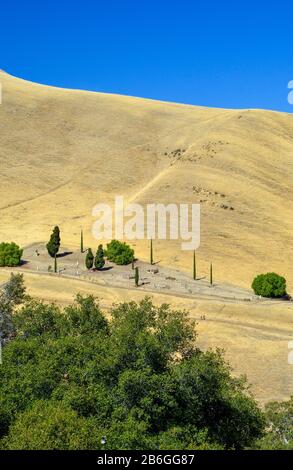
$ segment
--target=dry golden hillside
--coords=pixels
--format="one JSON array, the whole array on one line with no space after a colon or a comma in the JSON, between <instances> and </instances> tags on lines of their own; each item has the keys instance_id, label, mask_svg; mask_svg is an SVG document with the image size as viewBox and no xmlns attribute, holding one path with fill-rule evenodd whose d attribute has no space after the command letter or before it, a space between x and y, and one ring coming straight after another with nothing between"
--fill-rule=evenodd
<instances>
[{"instance_id":1,"label":"dry golden hillside","mask_svg":"<svg viewBox=\"0 0 293 470\"><path fill-rule=\"evenodd\" d=\"M38 262L32 256L37 243L47 241L53 225L57 224L61 227L63 249L78 248L82 226L86 245L94 248L99 243L91 237L92 209L98 202L113 202L115 195L123 195L127 201L146 203L172 203L197 202L201 204L201 245L197 253L198 277L208 275L209 263L213 261L215 279L249 288L254 274L273 270L287 277L289 292L293 293L292 237L293 233L293 121L291 115L259 110L233 110L213 109L82 91L59 89L27 82L0 71L3 99L0 108L0 241L13 241L27 247L24 257L31 252L30 265L22 267L29 293L35 297L62 303L71 302L75 292L92 293L102 298L102 306L107 309L112 302L140 298L148 292L135 289L131 280L128 287L111 284L105 274L98 276L99 284L93 284L90 279L62 278L30 270ZM292 302L225 300L224 284L216 286L222 296L216 298L216 289L212 289L210 296L198 295L204 280L196 283L197 294L186 296L158 289L152 292L155 303L169 302L174 306L187 309L198 322L198 345L204 348L219 346L224 348L236 374L246 373L256 397L262 402L272 399L288 399L292 391L292 365L288 364L288 343L292 338ZM180 241L154 241L155 259L169 267L192 272L192 254L181 251ZM148 241L135 241L134 246L139 259L149 259ZM9 270L0 271L0 284L8 278ZM67 263L66 258L59 261L61 267ZM206 321L201 321L202 314L206 314ZM50 261L45 259L45 269Z\"/></svg>"},{"instance_id":2,"label":"dry golden hillside","mask_svg":"<svg viewBox=\"0 0 293 470\"><path fill-rule=\"evenodd\" d=\"M207 272L209 263L212 259L216 278L248 287L255 273L274 270L288 277L289 288L293 289L292 239L293 233L293 121L291 115L259 110L233 110L213 109L82 91L57 89L28 82L0 72L3 96L0 112L0 209L1 213L0 240L13 240L23 245L47 240L53 225L58 224L61 228L63 241L66 246L78 246L80 226L84 228L86 245L95 245L91 232L93 206L99 202L112 202L114 195L124 195L126 199L138 202L201 202L202 219L201 246L198 251L198 268L204 276ZM179 242L155 242L156 258L166 265L172 265L179 269L189 270L192 264L190 253L181 252ZM148 258L148 242L135 242L137 256Z\"/></svg>"}]
</instances>

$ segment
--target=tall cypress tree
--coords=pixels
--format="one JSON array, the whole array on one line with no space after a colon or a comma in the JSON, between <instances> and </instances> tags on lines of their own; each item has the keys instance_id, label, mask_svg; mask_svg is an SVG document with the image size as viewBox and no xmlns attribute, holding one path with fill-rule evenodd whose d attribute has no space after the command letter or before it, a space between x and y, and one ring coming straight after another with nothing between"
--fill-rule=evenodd
<instances>
[{"instance_id":1,"label":"tall cypress tree","mask_svg":"<svg viewBox=\"0 0 293 470\"><path fill-rule=\"evenodd\" d=\"M139 284L139 268L137 267L135 267L135 284L137 288Z\"/></svg>"},{"instance_id":2,"label":"tall cypress tree","mask_svg":"<svg viewBox=\"0 0 293 470\"><path fill-rule=\"evenodd\" d=\"M55 226L52 233L49 241L46 246L49 254L52 258L55 258L59 250L61 241L60 234L60 230L58 226Z\"/></svg>"},{"instance_id":3,"label":"tall cypress tree","mask_svg":"<svg viewBox=\"0 0 293 470\"><path fill-rule=\"evenodd\" d=\"M105 264L104 253L103 246L101 245L100 244L96 253L94 264L96 269L100 270L101 269L102 269Z\"/></svg>"},{"instance_id":4,"label":"tall cypress tree","mask_svg":"<svg viewBox=\"0 0 293 470\"><path fill-rule=\"evenodd\" d=\"M57 254L55 254L54 261L54 272L57 273Z\"/></svg>"},{"instance_id":5,"label":"tall cypress tree","mask_svg":"<svg viewBox=\"0 0 293 470\"><path fill-rule=\"evenodd\" d=\"M88 269L92 269L94 261L94 256L92 251L90 247L87 252L86 258L85 262L87 270Z\"/></svg>"},{"instance_id":6,"label":"tall cypress tree","mask_svg":"<svg viewBox=\"0 0 293 470\"><path fill-rule=\"evenodd\" d=\"M84 251L83 235L83 231L81 228L81 232L80 245L80 250L82 254Z\"/></svg>"},{"instance_id":7,"label":"tall cypress tree","mask_svg":"<svg viewBox=\"0 0 293 470\"><path fill-rule=\"evenodd\" d=\"M151 238L150 243L150 264L153 265L153 241Z\"/></svg>"},{"instance_id":8,"label":"tall cypress tree","mask_svg":"<svg viewBox=\"0 0 293 470\"><path fill-rule=\"evenodd\" d=\"M197 276L196 269L196 263L195 250L193 253L193 278L195 281Z\"/></svg>"}]
</instances>

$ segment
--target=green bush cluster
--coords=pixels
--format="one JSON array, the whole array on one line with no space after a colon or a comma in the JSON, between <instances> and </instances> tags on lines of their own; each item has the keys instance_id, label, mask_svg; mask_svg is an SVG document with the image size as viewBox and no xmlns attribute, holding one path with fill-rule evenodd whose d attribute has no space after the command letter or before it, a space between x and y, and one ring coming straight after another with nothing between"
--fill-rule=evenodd
<instances>
[{"instance_id":1,"label":"green bush cluster","mask_svg":"<svg viewBox=\"0 0 293 470\"><path fill-rule=\"evenodd\" d=\"M125 265L129 264L133 261L134 257L134 250L130 248L131 247L124 242L121 242L117 240L112 240L111 242L107 244L107 249L105 254L106 254L108 260L113 262L118 265Z\"/></svg>"},{"instance_id":2,"label":"green bush cluster","mask_svg":"<svg viewBox=\"0 0 293 470\"><path fill-rule=\"evenodd\" d=\"M91 248L88 249L85 261L86 268L89 270L93 268L93 267L98 270L100 270L104 267L105 263L104 254L105 256L104 250L102 245L99 245L95 256L94 256L92 251Z\"/></svg>"},{"instance_id":3,"label":"green bush cluster","mask_svg":"<svg viewBox=\"0 0 293 470\"><path fill-rule=\"evenodd\" d=\"M13 242L11 243L1 243L0 246L0 267L14 267L19 265L20 264L23 251L18 245Z\"/></svg>"},{"instance_id":4,"label":"green bush cluster","mask_svg":"<svg viewBox=\"0 0 293 470\"><path fill-rule=\"evenodd\" d=\"M252 284L252 288L256 295L260 295L264 297L274 298L278 298L282 297L286 295L286 282L285 278L273 272L271 273L257 275Z\"/></svg>"}]
</instances>

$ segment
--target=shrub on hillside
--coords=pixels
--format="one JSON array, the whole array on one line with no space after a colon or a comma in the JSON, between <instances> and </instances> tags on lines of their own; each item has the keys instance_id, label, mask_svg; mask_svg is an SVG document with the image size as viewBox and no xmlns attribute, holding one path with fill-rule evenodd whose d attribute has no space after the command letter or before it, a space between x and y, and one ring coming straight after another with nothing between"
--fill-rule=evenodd
<instances>
[{"instance_id":1,"label":"shrub on hillside","mask_svg":"<svg viewBox=\"0 0 293 470\"><path fill-rule=\"evenodd\" d=\"M13 242L11 243L1 243L0 246L0 267L14 267L19 265L21 260L21 258L23 251L18 245Z\"/></svg>"},{"instance_id":2,"label":"shrub on hillside","mask_svg":"<svg viewBox=\"0 0 293 470\"><path fill-rule=\"evenodd\" d=\"M106 255L109 261L111 261L119 265L125 265L129 264L133 261L134 257L134 250L130 248L131 247L124 242L121 242L116 240L112 240L107 246Z\"/></svg>"},{"instance_id":3,"label":"shrub on hillside","mask_svg":"<svg viewBox=\"0 0 293 470\"><path fill-rule=\"evenodd\" d=\"M285 278L275 273L269 273L263 274L257 276L254 280L252 284L252 288L256 295L260 295L264 297L274 298L278 298L282 297L286 295L286 282Z\"/></svg>"}]
</instances>

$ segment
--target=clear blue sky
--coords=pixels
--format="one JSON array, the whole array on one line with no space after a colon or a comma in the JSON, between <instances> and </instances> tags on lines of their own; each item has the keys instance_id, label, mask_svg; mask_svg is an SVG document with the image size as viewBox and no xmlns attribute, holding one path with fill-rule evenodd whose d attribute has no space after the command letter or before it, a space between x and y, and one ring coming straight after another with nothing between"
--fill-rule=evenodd
<instances>
[{"instance_id":1,"label":"clear blue sky","mask_svg":"<svg viewBox=\"0 0 293 470\"><path fill-rule=\"evenodd\" d=\"M272 109L293 112L293 105L287 104L288 82L293 79L293 1L248 1L144 0L88 0L14 1L1 2L0 49L0 67L9 73L33 81L58 86L124 94L208 106L239 108L247 107Z\"/></svg>"}]
</instances>

